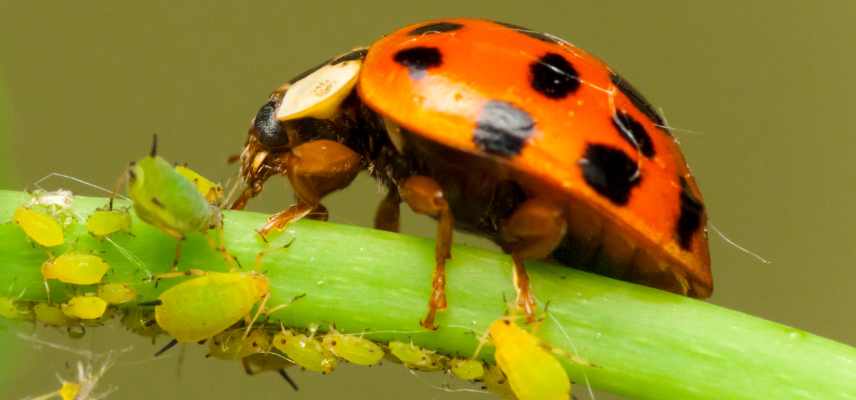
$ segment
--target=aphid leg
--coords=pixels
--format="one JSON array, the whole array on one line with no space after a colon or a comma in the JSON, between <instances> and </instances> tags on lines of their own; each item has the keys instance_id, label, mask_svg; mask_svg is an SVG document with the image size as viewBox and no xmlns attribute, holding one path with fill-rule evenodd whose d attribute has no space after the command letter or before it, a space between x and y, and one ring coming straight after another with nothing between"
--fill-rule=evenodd
<instances>
[{"instance_id":1,"label":"aphid leg","mask_svg":"<svg viewBox=\"0 0 856 400\"><path fill-rule=\"evenodd\" d=\"M503 221L501 229L502 247L506 252L511 253L514 266L514 282L517 295L517 306L526 314L528 322L534 323L536 303L530 291L529 279L524 266L524 260L548 257L558 245L565 234L566 222L562 208L548 201L532 198L519 205L512 215Z\"/></svg>"},{"instance_id":2,"label":"aphid leg","mask_svg":"<svg viewBox=\"0 0 856 400\"><path fill-rule=\"evenodd\" d=\"M451 258L450 250L452 242L452 235L454 223L454 218L442 191L438 183L431 178L423 176L412 176L404 181L399 188L400 196L414 212L438 219L438 228L435 249L435 269L432 282L432 292L429 302L429 309L425 318L420 324L427 329L435 329L434 321L437 311L445 309L447 305L445 293L445 264L447 259Z\"/></svg>"},{"instance_id":3,"label":"aphid leg","mask_svg":"<svg viewBox=\"0 0 856 400\"><path fill-rule=\"evenodd\" d=\"M401 198L396 187L394 187L389 189L387 194L378 206L374 220L374 227L377 229L393 232L398 232L400 227L400 208Z\"/></svg>"},{"instance_id":4,"label":"aphid leg","mask_svg":"<svg viewBox=\"0 0 856 400\"><path fill-rule=\"evenodd\" d=\"M155 282L155 286L162 280L175 278L179 277L190 276L203 276L208 274L208 272L204 270L196 269L191 268L185 271L173 271L165 273L155 275L154 278Z\"/></svg>"},{"instance_id":5,"label":"aphid leg","mask_svg":"<svg viewBox=\"0 0 856 400\"><path fill-rule=\"evenodd\" d=\"M231 265L231 272L243 268L239 260L226 249L225 244L225 232L221 223L221 225L215 228L217 232L217 238L216 240L207 235L206 236L210 247L214 249L221 254L227 263Z\"/></svg>"},{"instance_id":6,"label":"aphid leg","mask_svg":"<svg viewBox=\"0 0 856 400\"><path fill-rule=\"evenodd\" d=\"M276 371L278 372L278 374L285 380L286 380L293 389L294 391L298 391L299 390L297 385L295 381L290 377L284 369L280 369Z\"/></svg>"},{"instance_id":7,"label":"aphid leg","mask_svg":"<svg viewBox=\"0 0 856 400\"><path fill-rule=\"evenodd\" d=\"M274 229L282 229L290 222L295 221L322 207L320 202L323 197L332 192L343 188L349 185L360 170L360 156L349 148L337 142L329 140L317 140L308 142L295 147L279 162L283 164L276 167L286 174L297 197L298 203L281 212L274 215L268 221L258 232L263 236Z\"/></svg>"},{"instance_id":8,"label":"aphid leg","mask_svg":"<svg viewBox=\"0 0 856 400\"><path fill-rule=\"evenodd\" d=\"M178 340L177 339L173 339L169 342L154 354L155 358L161 355L172 348L177 344L178 344Z\"/></svg>"}]
</instances>

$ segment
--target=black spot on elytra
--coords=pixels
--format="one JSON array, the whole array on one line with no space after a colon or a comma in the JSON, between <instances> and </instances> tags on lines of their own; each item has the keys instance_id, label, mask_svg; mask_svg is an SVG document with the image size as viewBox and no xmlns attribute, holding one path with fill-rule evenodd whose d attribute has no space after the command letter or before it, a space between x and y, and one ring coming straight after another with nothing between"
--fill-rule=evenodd
<instances>
[{"instance_id":1,"label":"black spot on elytra","mask_svg":"<svg viewBox=\"0 0 856 400\"><path fill-rule=\"evenodd\" d=\"M643 96L636 88L618 74L611 72L610 75L611 82L616 85L621 92L630 99L631 102L655 124L669 134L669 132L665 127L665 121L659 113Z\"/></svg>"},{"instance_id":2,"label":"black spot on elytra","mask_svg":"<svg viewBox=\"0 0 856 400\"><path fill-rule=\"evenodd\" d=\"M694 235L702 226L702 219L704 212L704 205L690 192L688 183L684 177L679 177L681 187L680 202L680 214L677 222L676 231L679 245L682 248L689 251L692 243L692 239Z\"/></svg>"},{"instance_id":3,"label":"black spot on elytra","mask_svg":"<svg viewBox=\"0 0 856 400\"><path fill-rule=\"evenodd\" d=\"M580 84L578 74L575 68L560 54L549 52L536 61L530 64L530 84L534 90L551 99L562 99L578 89Z\"/></svg>"},{"instance_id":4,"label":"black spot on elytra","mask_svg":"<svg viewBox=\"0 0 856 400\"><path fill-rule=\"evenodd\" d=\"M410 75L413 79L419 79L423 77L427 69L438 67L442 64L442 56L439 50L434 47L423 47L419 46L398 51L394 56L394 61L408 68Z\"/></svg>"},{"instance_id":5,"label":"black spot on elytra","mask_svg":"<svg viewBox=\"0 0 856 400\"><path fill-rule=\"evenodd\" d=\"M532 30L528 28L519 25L497 21L492 21L498 24L511 29L517 32L547 43L563 45L568 44L562 39L547 33Z\"/></svg>"},{"instance_id":6,"label":"black spot on elytra","mask_svg":"<svg viewBox=\"0 0 856 400\"><path fill-rule=\"evenodd\" d=\"M344 62L356 60L362 60L366 57L368 50L367 48L358 48L360 49L355 49L347 53L336 58L329 62L330 65L336 65Z\"/></svg>"},{"instance_id":7,"label":"black spot on elytra","mask_svg":"<svg viewBox=\"0 0 856 400\"><path fill-rule=\"evenodd\" d=\"M456 31L460 29L464 26L461 24L450 22L435 22L437 23L432 23L422 26L416 28L406 33L411 36L418 36L427 34L431 34Z\"/></svg>"},{"instance_id":8,"label":"black spot on elytra","mask_svg":"<svg viewBox=\"0 0 856 400\"><path fill-rule=\"evenodd\" d=\"M525 111L508 102L495 100L486 103L480 112L478 117L473 140L478 147L487 153L507 157L516 155L521 151L526 141L531 135L534 127L534 123L530 115Z\"/></svg>"},{"instance_id":9,"label":"black spot on elytra","mask_svg":"<svg viewBox=\"0 0 856 400\"><path fill-rule=\"evenodd\" d=\"M275 148L284 146L288 144L288 137L282 130L280 123L275 116L277 107L281 101L281 99L273 99L264 104L257 113L253 123L254 130L257 137L262 144L270 148Z\"/></svg>"},{"instance_id":10,"label":"black spot on elytra","mask_svg":"<svg viewBox=\"0 0 856 400\"><path fill-rule=\"evenodd\" d=\"M578 162L582 170L584 180L593 190L617 205L622 206L628 203L632 189L640 184L641 180L636 162L621 150L607 145L599 144L589 144L582 159Z\"/></svg>"},{"instance_id":11,"label":"black spot on elytra","mask_svg":"<svg viewBox=\"0 0 856 400\"><path fill-rule=\"evenodd\" d=\"M619 111L613 115L611 120L613 125L625 140L642 153L646 157L650 159L656 154L650 137L642 124L627 113L623 111Z\"/></svg>"}]
</instances>

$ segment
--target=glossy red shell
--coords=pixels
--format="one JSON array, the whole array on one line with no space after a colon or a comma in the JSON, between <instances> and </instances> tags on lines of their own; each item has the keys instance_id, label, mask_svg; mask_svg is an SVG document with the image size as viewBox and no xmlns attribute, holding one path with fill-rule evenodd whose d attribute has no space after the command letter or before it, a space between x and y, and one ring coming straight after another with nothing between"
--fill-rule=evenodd
<instances>
[{"instance_id":1,"label":"glossy red shell","mask_svg":"<svg viewBox=\"0 0 856 400\"><path fill-rule=\"evenodd\" d=\"M604 228L621 234L612 239L627 243L620 246L643 250L646 267L655 273L660 270L676 282L644 282L651 277L634 278L632 273L624 277L698 297L709 297L713 287L701 194L673 137L651 117L651 110L643 110L634 94L617 84L613 71L597 58L566 42L548 36L534 37L525 31L486 20L446 19L412 25L392 33L371 45L358 82L359 95L368 106L410 131L441 144L482 156L496 159L508 166L517 180L529 191L564 204L577 216L596 215L604 221ZM534 130L519 153L506 157L488 154L473 142L479 112L488 102L497 100L510 103L528 112L534 122ZM636 162L641 179L626 204L616 204L586 184L580 166L588 144L601 144L621 150ZM579 87L569 96L551 99L534 89L530 81L531 65L546 53L560 54L569 61L578 74ZM656 152L652 157L645 157L638 148L617 133L611 117L618 112L625 113L644 127ZM398 52L417 47L437 48L443 59L415 80L411 70L394 60ZM682 238L679 232L688 197L699 208L692 235ZM453 30L413 34L415 29L437 23L461 26ZM585 237L583 217L581 223L570 227Z\"/></svg>"}]
</instances>

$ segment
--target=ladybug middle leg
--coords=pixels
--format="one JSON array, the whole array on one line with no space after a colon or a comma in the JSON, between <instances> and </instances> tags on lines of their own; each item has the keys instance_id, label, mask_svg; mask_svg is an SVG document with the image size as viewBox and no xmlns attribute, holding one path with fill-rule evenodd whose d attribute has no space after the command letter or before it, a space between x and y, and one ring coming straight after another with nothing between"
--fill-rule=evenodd
<instances>
[{"instance_id":1,"label":"ladybug middle leg","mask_svg":"<svg viewBox=\"0 0 856 400\"><path fill-rule=\"evenodd\" d=\"M397 189L393 187L389 189L389 191L385 197L378 206L374 220L374 227L377 229L393 232L398 232L400 227L400 208L401 198Z\"/></svg>"},{"instance_id":2,"label":"ladybug middle leg","mask_svg":"<svg viewBox=\"0 0 856 400\"><path fill-rule=\"evenodd\" d=\"M434 321L437 311L445 309L447 305L445 293L445 261L450 258L450 253L454 223L454 218L440 186L434 179L424 176L412 176L403 181L400 185L399 190L401 198L407 203L414 212L438 219L438 229L435 250L435 269L432 282L432 293L428 304L429 309L424 320L420 324L427 329L435 329Z\"/></svg>"},{"instance_id":3,"label":"ladybug middle leg","mask_svg":"<svg viewBox=\"0 0 856 400\"><path fill-rule=\"evenodd\" d=\"M529 279L523 263L527 259L542 259L548 257L559 244L564 236L567 224L562 208L550 202L536 198L531 198L520 204L510 216L502 222L501 231L502 246L505 251L511 254L514 265L513 279L517 295L517 306L526 314L528 322L534 322L536 303L530 290Z\"/></svg>"},{"instance_id":4,"label":"ladybug middle leg","mask_svg":"<svg viewBox=\"0 0 856 400\"><path fill-rule=\"evenodd\" d=\"M304 143L293 148L287 153L283 154L277 162L279 168L288 178L297 199L297 203L282 211L270 217L265 225L257 231L264 237L272 230L284 228L288 223L295 221L312 213L316 213L320 219L326 219L326 209L321 203L321 199L329 193L344 188L350 184L359 172L361 167L360 156L352 150L344 145L334 141L321 139Z\"/></svg>"}]
</instances>

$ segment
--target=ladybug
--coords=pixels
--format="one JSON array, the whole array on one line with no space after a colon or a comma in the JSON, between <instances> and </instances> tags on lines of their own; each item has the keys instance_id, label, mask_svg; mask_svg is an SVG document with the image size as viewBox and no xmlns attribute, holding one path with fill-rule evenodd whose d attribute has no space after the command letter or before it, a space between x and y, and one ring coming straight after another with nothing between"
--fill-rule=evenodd
<instances>
[{"instance_id":1,"label":"ladybug","mask_svg":"<svg viewBox=\"0 0 856 400\"><path fill-rule=\"evenodd\" d=\"M658 111L628 82L600 60L560 38L507 23L465 18L434 20L408 26L387 35L367 48L357 48L303 73L276 89L253 119L240 159L241 175L246 187L232 207L241 210L271 176L286 175L294 190L297 203L271 217L259 232L264 235L304 216L326 219L327 211L321 203L325 195L345 187L364 169L388 189L375 214L375 227L397 232L399 225L399 206L402 201L417 213L431 216L438 221L433 283L424 328L434 328L436 312L445 308L445 262L450 256L453 228L471 232L494 240L512 258L517 304L532 320L536 308L524 264L525 260L549 258L609 276L699 298L709 297L713 289L703 199L676 142Z\"/></svg>"}]
</instances>

